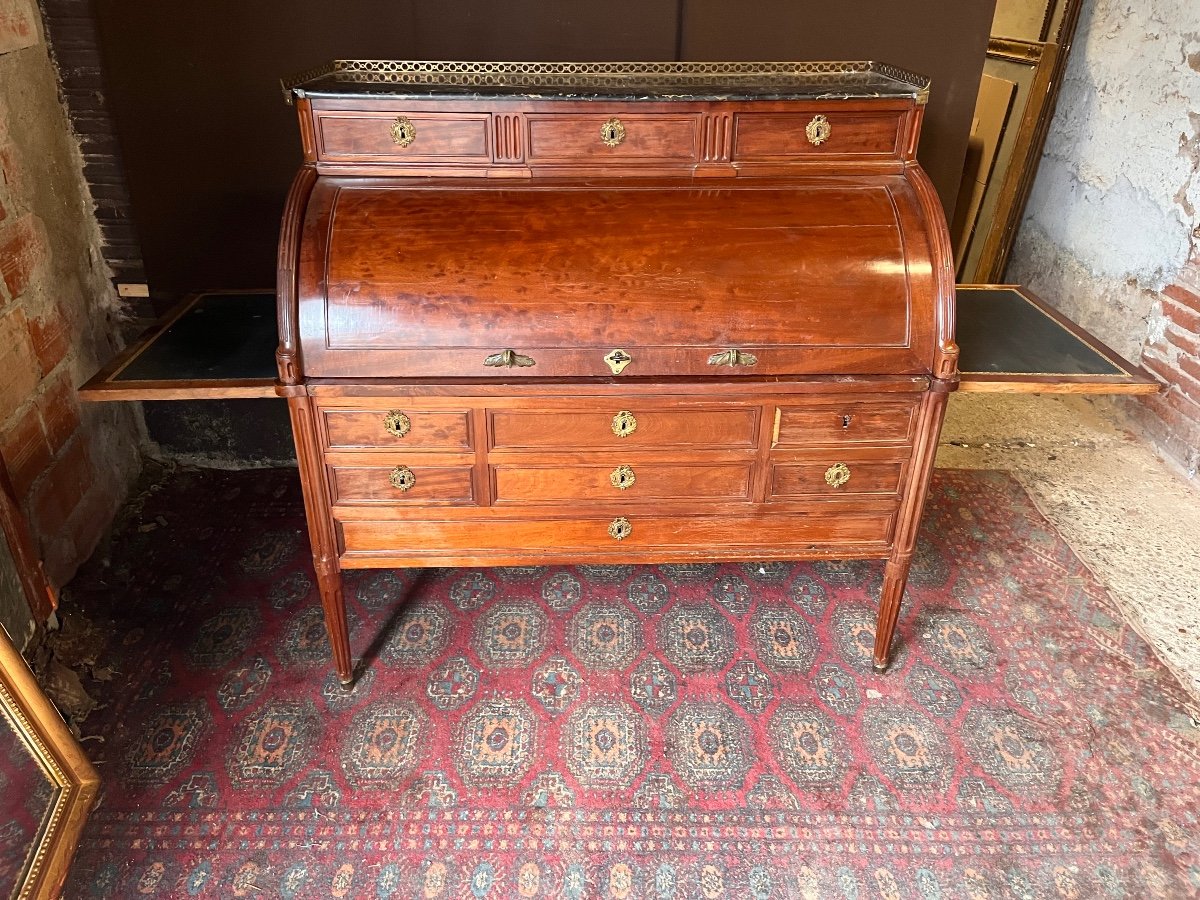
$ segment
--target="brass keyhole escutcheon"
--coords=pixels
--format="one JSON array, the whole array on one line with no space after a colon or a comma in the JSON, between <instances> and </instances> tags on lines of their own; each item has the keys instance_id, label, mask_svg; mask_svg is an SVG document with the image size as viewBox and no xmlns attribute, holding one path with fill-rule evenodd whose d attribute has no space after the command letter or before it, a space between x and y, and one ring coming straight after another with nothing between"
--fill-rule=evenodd
<instances>
[{"instance_id":1,"label":"brass keyhole escutcheon","mask_svg":"<svg viewBox=\"0 0 1200 900\"><path fill-rule=\"evenodd\" d=\"M619 118L613 117L606 121L601 127L600 131L602 142L609 147L615 147L621 144L626 138L626 130Z\"/></svg>"},{"instance_id":2,"label":"brass keyhole escutcheon","mask_svg":"<svg viewBox=\"0 0 1200 900\"><path fill-rule=\"evenodd\" d=\"M608 527L608 534L615 540L619 541L623 540L631 534L632 530L632 526L628 519L624 517L618 517L611 522Z\"/></svg>"},{"instance_id":3,"label":"brass keyhole escutcheon","mask_svg":"<svg viewBox=\"0 0 1200 900\"><path fill-rule=\"evenodd\" d=\"M408 492L415 484L416 479L414 473L406 466L398 466L393 468L389 476L389 481L392 486L402 492Z\"/></svg>"},{"instance_id":4,"label":"brass keyhole escutcheon","mask_svg":"<svg viewBox=\"0 0 1200 900\"><path fill-rule=\"evenodd\" d=\"M604 360L614 375L620 374L628 365L632 360L632 356L626 351L622 349L615 349L603 357Z\"/></svg>"},{"instance_id":5,"label":"brass keyhole escutcheon","mask_svg":"<svg viewBox=\"0 0 1200 900\"><path fill-rule=\"evenodd\" d=\"M406 148L414 142L417 133L414 123L408 118L404 116L398 116L391 125L389 130L392 139L395 144L402 148Z\"/></svg>"},{"instance_id":6,"label":"brass keyhole escutcheon","mask_svg":"<svg viewBox=\"0 0 1200 900\"><path fill-rule=\"evenodd\" d=\"M631 467L627 465L620 465L610 473L610 481L612 486L620 490L625 490L631 487L635 483L636 479L635 473Z\"/></svg>"},{"instance_id":7,"label":"brass keyhole escutcheon","mask_svg":"<svg viewBox=\"0 0 1200 900\"><path fill-rule=\"evenodd\" d=\"M633 414L626 410L622 410L613 417L611 425L611 429L616 436L623 438L632 434L637 429L637 421Z\"/></svg>"},{"instance_id":8,"label":"brass keyhole escutcheon","mask_svg":"<svg viewBox=\"0 0 1200 900\"><path fill-rule=\"evenodd\" d=\"M830 138L832 131L832 125L824 114L815 116L806 127L806 136L809 142L815 146L819 146L825 142Z\"/></svg>"},{"instance_id":9,"label":"brass keyhole escutcheon","mask_svg":"<svg viewBox=\"0 0 1200 900\"><path fill-rule=\"evenodd\" d=\"M839 462L829 467L826 471L824 476L826 483L835 488L839 488L845 484L850 480L851 474L849 467L845 464Z\"/></svg>"},{"instance_id":10,"label":"brass keyhole escutcheon","mask_svg":"<svg viewBox=\"0 0 1200 900\"><path fill-rule=\"evenodd\" d=\"M384 427L386 432L401 439L411 431L411 421L407 415L400 411L392 410L386 414L383 421Z\"/></svg>"}]
</instances>

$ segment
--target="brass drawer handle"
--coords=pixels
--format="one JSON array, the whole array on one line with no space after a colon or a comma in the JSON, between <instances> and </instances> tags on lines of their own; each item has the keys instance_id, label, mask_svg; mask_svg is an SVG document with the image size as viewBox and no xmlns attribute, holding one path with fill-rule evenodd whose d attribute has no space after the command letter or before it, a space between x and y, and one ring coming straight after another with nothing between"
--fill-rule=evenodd
<instances>
[{"instance_id":1,"label":"brass drawer handle","mask_svg":"<svg viewBox=\"0 0 1200 900\"><path fill-rule=\"evenodd\" d=\"M602 142L609 147L615 147L621 144L626 138L626 130L619 118L613 117L606 121L601 127L600 134Z\"/></svg>"},{"instance_id":2,"label":"brass drawer handle","mask_svg":"<svg viewBox=\"0 0 1200 900\"><path fill-rule=\"evenodd\" d=\"M731 349L711 355L708 359L708 366L721 366L726 365L731 367L744 366L755 366L758 361L756 355L735 349Z\"/></svg>"},{"instance_id":3,"label":"brass drawer handle","mask_svg":"<svg viewBox=\"0 0 1200 900\"><path fill-rule=\"evenodd\" d=\"M613 417L611 424L611 429L616 436L623 438L628 436L636 430L637 426L637 421L633 414L626 410L622 410Z\"/></svg>"},{"instance_id":4,"label":"brass drawer handle","mask_svg":"<svg viewBox=\"0 0 1200 900\"><path fill-rule=\"evenodd\" d=\"M622 541L632 533L632 526L628 519L624 517L618 517L611 522L608 527L608 533L615 541Z\"/></svg>"},{"instance_id":5,"label":"brass drawer handle","mask_svg":"<svg viewBox=\"0 0 1200 900\"><path fill-rule=\"evenodd\" d=\"M490 367L531 367L536 364L533 358L516 352L510 348L485 357L484 365Z\"/></svg>"},{"instance_id":6,"label":"brass drawer handle","mask_svg":"<svg viewBox=\"0 0 1200 900\"><path fill-rule=\"evenodd\" d=\"M620 465L610 473L610 481L611 485L619 490L626 490L634 485L636 478L634 471L629 465Z\"/></svg>"},{"instance_id":7,"label":"brass drawer handle","mask_svg":"<svg viewBox=\"0 0 1200 900\"><path fill-rule=\"evenodd\" d=\"M389 434L399 438L406 436L411 430L411 421L407 415L400 411L392 410L387 413L383 420L384 429Z\"/></svg>"},{"instance_id":8,"label":"brass drawer handle","mask_svg":"<svg viewBox=\"0 0 1200 900\"><path fill-rule=\"evenodd\" d=\"M826 483L835 488L839 488L845 484L850 480L851 474L849 467L845 464L839 462L829 467L826 471L824 476Z\"/></svg>"},{"instance_id":9,"label":"brass drawer handle","mask_svg":"<svg viewBox=\"0 0 1200 900\"><path fill-rule=\"evenodd\" d=\"M402 148L406 148L414 142L417 133L414 123L408 118L404 116L398 116L391 125L389 130L392 139L395 144Z\"/></svg>"},{"instance_id":10,"label":"brass drawer handle","mask_svg":"<svg viewBox=\"0 0 1200 900\"><path fill-rule=\"evenodd\" d=\"M825 115L821 114L816 116L810 121L806 127L806 136L809 142L815 146L819 146L830 138L832 131L832 127L829 121Z\"/></svg>"},{"instance_id":11,"label":"brass drawer handle","mask_svg":"<svg viewBox=\"0 0 1200 900\"><path fill-rule=\"evenodd\" d=\"M416 481L415 474L406 466L398 466L393 468L389 475L389 481L392 486L402 492L407 492L414 486Z\"/></svg>"}]
</instances>

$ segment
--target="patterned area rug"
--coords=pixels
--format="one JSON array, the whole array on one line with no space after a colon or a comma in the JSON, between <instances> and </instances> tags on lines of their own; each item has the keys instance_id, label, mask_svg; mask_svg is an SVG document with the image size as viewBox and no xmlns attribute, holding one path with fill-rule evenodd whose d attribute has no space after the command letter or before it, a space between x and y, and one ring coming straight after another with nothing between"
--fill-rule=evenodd
<instances>
[{"instance_id":1,"label":"patterned area rug","mask_svg":"<svg viewBox=\"0 0 1200 900\"><path fill-rule=\"evenodd\" d=\"M92 747L105 781L103 800L88 825L67 891L72 897L442 897L791 898L1180 897L1200 893L1200 738L1194 706L1013 479L999 473L939 472L899 630L896 661L886 677L871 672L870 657L881 565L871 563L522 568L356 573L348 586L354 648L369 664L349 693L332 678L293 472L182 473L153 495L113 545L111 569L93 563L71 586L73 607L113 626L104 661L120 673L101 687L108 705L86 724L106 739Z\"/></svg>"}]
</instances>

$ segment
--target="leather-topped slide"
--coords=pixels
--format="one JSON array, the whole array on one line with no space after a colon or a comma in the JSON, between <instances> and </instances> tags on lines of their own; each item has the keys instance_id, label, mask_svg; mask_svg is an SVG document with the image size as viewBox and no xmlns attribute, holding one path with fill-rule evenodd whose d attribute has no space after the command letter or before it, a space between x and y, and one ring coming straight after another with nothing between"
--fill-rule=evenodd
<instances>
[{"instance_id":1,"label":"leather-topped slide","mask_svg":"<svg viewBox=\"0 0 1200 900\"><path fill-rule=\"evenodd\" d=\"M90 401L258 398L275 397L277 336L275 292L269 291L206 292L188 296L91 379L78 391L81 399Z\"/></svg>"},{"instance_id":2,"label":"leather-topped slide","mask_svg":"<svg viewBox=\"0 0 1200 900\"><path fill-rule=\"evenodd\" d=\"M958 285L956 339L960 349L959 365L960 381L959 390L987 392L1136 394L1157 392L1161 387L1150 373L1128 361L1026 289L1016 285Z\"/></svg>"}]
</instances>

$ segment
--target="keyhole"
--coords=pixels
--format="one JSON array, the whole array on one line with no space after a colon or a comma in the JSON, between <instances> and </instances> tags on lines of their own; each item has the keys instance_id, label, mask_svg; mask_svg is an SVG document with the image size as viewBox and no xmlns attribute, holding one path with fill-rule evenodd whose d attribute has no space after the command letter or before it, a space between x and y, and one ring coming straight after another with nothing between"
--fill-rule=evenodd
<instances>
[{"instance_id":1,"label":"keyhole","mask_svg":"<svg viewBox=\"0 0 1200 900\"><path fill-rule=\"evenodd\" d=\"M842 425L844 429L849 427L851 422L852 416L850 415L844 415L841 417Z\"/></svg>"},{"instance_id":2,"label":"keyhole","mask_svg":"<svg viewBox=\"0 0 1200 900\"><path fill-rule=\"evenodd\" d=\"M605 125L605 138L610 141L615 140L617 136L616 131L614 127L610 125Z\"/></svg>"}]
</instances>

